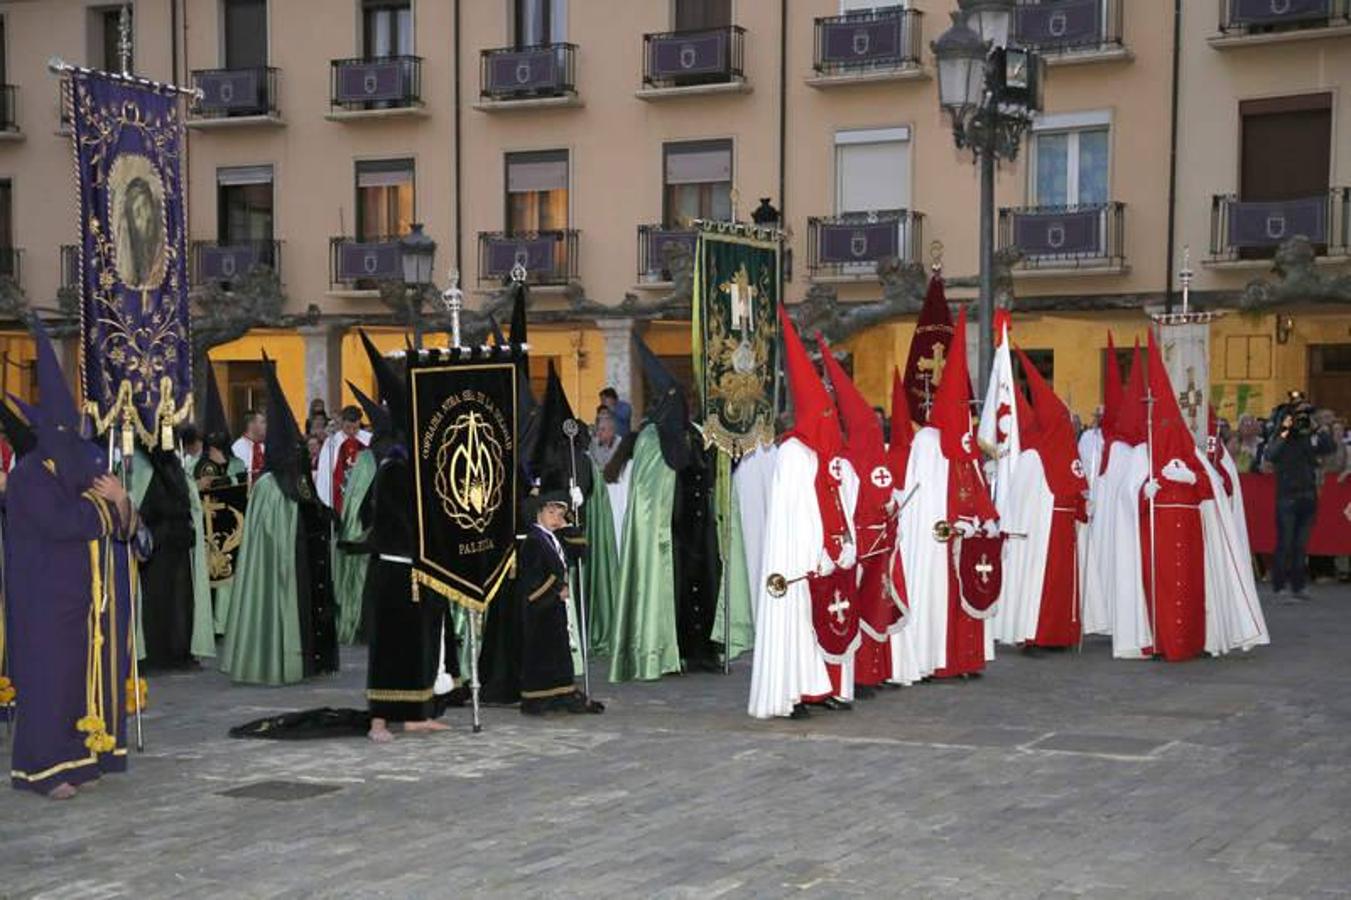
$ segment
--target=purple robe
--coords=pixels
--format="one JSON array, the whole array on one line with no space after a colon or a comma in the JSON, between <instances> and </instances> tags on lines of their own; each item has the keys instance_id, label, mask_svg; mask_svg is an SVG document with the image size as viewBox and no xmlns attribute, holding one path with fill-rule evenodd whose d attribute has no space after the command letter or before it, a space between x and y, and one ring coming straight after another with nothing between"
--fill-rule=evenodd
<instances>
[{"instance_id":1,"label":"purple robe","mask_svg":"<svg viewBox=\"0 0 1351 900\"><path fill-rule=\"evenodd\" d=\"M6 501L6 561L10 671L18 696L11 771L13 787L45 793L64 782L77 785L126 768L126 685L130 664L128 637L129 612L128 552L118 511L88 490L81 494L58 480L44 464L40 452L26 455L9 477ZM104 640L101 655L102 671L97 686L107 733L116 745L105 752L91 751L76 724L90 713L91 657L91 615L96 597L93 573L97 569L101 578L110 570L113 576L99 621Z\"/></svg>"}]
</instances>

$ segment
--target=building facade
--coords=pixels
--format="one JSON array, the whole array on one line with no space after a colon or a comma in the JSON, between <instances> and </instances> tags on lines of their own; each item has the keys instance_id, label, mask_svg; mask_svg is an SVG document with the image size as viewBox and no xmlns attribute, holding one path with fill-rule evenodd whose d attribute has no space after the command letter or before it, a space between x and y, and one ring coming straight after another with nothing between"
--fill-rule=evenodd
<instances>
[{"instance_id":1,"label":"building facade","mask_svg":"<svg viewBox=\"0 0 1351 900\"><path fill-rule=\"evenodd\" d=\"M489 301L517 259L531 271L535 378L553 362L583 416L607 383L642 403L628 338L636 329L679 371L688 369L689 325L648 311L682 297L678 258L694 218L747 218L764 197L782 212L790 256L787 302L813 295L841 304L876 301L901 282L878 271L941 260L953 300L975 297L979 177L939 112L930 42L946 28L954 0L367 0L134 0L133 65L138 75L201 87L205 98L190 111L188 181L194 282L218 282L260 263L279 273L291 325L258 330L210 354L233 414L251 405L261 381L260 349L274 357L293 404L343 401L345 381L370 384L353 328L365 323L385 348L404 344L378 286L399 272L397 240L416 222L437 242L437 284L455 267L471 307ZM1351 315L1330 301L1347 267L1346 157L1351 137L1344 83L1351 83L1351 29L1344 0L1289 6L1249 0L1185 3L1179 20L1168 0L1028 0L1017 10L1018 39L1041 48L1049 61L1045 105L1016 162L1000 167L998 246L1020 250L1010 272L1016 337L1080 413L1099 402L1107 328L1121 345L1145 334L1147 311L1175 301L1183 247L1189 247L1194 301L1239 309L1212 324L1212 391L1224 414L1263 410L1288 388L1305 386L1351 408ZM1 1L0 266L36 308L56 309L78 231L58 82L45 68L48 57L117 69L119 4L84 0ZM849 338L859 385L884 404L892 367L904 361L913 314ZM1273 252L1285 236L1309 233L1316 277L1294 284L1271 273ZM26 341L15 327L0 336L11 387L24 391ZM1287 288L1259 296L1252 279Z\"/></svg>"}]
</instances>

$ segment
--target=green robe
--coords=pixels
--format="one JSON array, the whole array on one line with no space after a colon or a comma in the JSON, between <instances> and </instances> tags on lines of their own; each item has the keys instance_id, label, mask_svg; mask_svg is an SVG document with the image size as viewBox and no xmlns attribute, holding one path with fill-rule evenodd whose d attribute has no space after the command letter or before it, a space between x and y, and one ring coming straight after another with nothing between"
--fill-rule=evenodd
<instances>
[{"instance_id":1,"label":"green robe","mask_svg":"<svg viewBox=\"0 0 1351 900\"><path fill-rule=\"evenodd\" d=\"M361 625L363 597L370 556L365 553L349 553L338 547L338 542L364 542L368 530L361 522L360 510L376 474L377 467L373 452L368 449L359 452L346 478L341 521L333 546L333 579L335 599L338 607L337 634L341 644L353 644Z\"/></svg>"},{"instance_id":2,"label":"green robe","mask_svg":"<svg viewBox=\"0 0 1351 900\"><path fill-rule=\"evenodd\" d=\"M607 487L599 467L591 460L593 478L592 489L585 506L586 521L585 529L588 546L588 557L586 561L586 594L591 653L603 656L610 653L614 614L614 601L618 563L613 516Z\"/></svg>"},{"instance_id":3,"label":"green robe","mask_svg":"<svg viewBox=\"0 0 1351 900\"><path fill-rule=\"evenodd\" d=\"M207 539L203 525L203 513L201 499L190 468L185 469L190 505L190 512L197 536L192 553L193 608L190 650L196 658L210 658L216 656L216 647L208 566ZM154 474L150 459L138 448L133 462L131 492L132 500L138 505L142 502ZM142 627L141 600L139 590L136 597L137 606L136 623L138 656L145 659L145 642Z\"/></svg>"},{"instance_id":4,"label":"green robe","mask_svg":"<svg viewBox=\"0 0 1351 900\"><path fill-rule=\"evenodd\" d=\"M742 532L738 493L731 475L730 459L720 453L718 463L716 498L720 545L730 538L730 552L724 550L723 561L725 566L730 565L719 588L719 600L711 639L720 644L725 640L724 616L727 605L722 592L730 587L731 607L730 658L734 659L754 646L754 621L748 569ZM725 507L730 501L730 518Z\"/></svg>"},{"instance_id":5,"label":"green robe","mask_svg":"<svg viewBox=\"0 0 1351 900\"><path fill-rule=\"evenodd\" d=\"M243 538L231 591L232 598L220 663L222 671L229 673L234 681L275 685L300 682L305 675L297 598L296 545L299 514L297 504L287 499L271 474L265 474L255 482L250 497Z\"/></svg>"},{"instance_id":6,"label":"green robe","mask_svg":"<svg viewBox=\"0 0 1351 900\"><path fill-rule=\"evenodd\" d=\"M214 628L216 635L225 634L231 602L231 587L233 583L233 578L212 584L214 619ZM232 454L228 456L227 471L228 476L232 479L247 471L243 462ZM247 520L247 509L245 515Z\"/></svg>"},{"instance_id":7,"label":"green robe","mask_svg":"<svg viewBox=\"0 0 1351 900\"><path fill-rule=\"evenodd\" d=\"M631 464L628 503L625 519L617 590L615 594L609 678L613 682L659 679L662 675L682 671L678 641L672 534L672 520L676 473L664 461L656 426L645 425L636 440Z\"/></svg>"}]
</instances>

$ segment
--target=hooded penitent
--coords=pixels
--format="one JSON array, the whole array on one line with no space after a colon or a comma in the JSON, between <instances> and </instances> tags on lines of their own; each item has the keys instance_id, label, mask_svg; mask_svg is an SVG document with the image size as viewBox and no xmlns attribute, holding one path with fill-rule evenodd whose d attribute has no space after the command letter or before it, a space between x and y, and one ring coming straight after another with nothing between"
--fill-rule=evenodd
<instances>
[{"instance_id":1,"label":"hooded penitent","mask_svg":"<svg viewBox=\"0 0 1351 900\"><path fill-rule=\"evenodd\" d=\"M36 446L37 439L31 422L6 400L0 398L0 425L16 459L24 456Z\"/></svg>"},{"instance_id":2,"label":"hooded penitent","mask_svg":"<svg viewBox=\"0 0 1351 900\"><path fill-rule=\"evenodd\" d=\"M396 372L392 364L379 350L364 331L359 331L359 335L373 372L377 386L379 399L387 411L386 419L388 423L387 435L390 440L396 443L406 442L409 415L407 389L404 379Z\"/></svg>"},{"instance_id":3,"label":"hooded penitent","mask_svg":"<svg viewBox=\"0 0 1351 900\"><path fill-rule=\"evenodd\" d=\"M314 495L310 471L309 457L304 438L278 379L275 363L264 354L264 371L268 394L268 425L264 446L264 472L272 474L283 494L290 500L312 500Z\"/></svg>"},{"instance_id":4,"label":"hooded penitent","mask_svg":"<svg viewBox=\"0 0 1351 900\"><path fill-rule=\"evenodd\" d=\"M208 364L203 376L206 382L206 392L204 416L202 424L203 441L206 446L214 446L228 456L230 452L231 439L229 425L215 375Z\"/></svg>"},{"instance_id":5,"label":"hooded penitent","mask_svg":"<svg viewBox=\"0 0 1351 900\"><path fill-rule=\"evenodd\" d=\"M40 318L33 317L33 334L36 345L36 376L40 399L33 421L37 452L55 464L57 479L77 493L88 488L97 476L106 471L106 460L101 450L81 435L81 417L57 358L55 350Z\"/></svg>"},{"instance_id":6,"label":"hooded penitent","mask_svg":"<svg viewBox=\"0 0 1351 900\"><path fill-rule=\"evenodd\" d=\"M656 427L661 443L662 454L668 466L679 473L690 464L691 456L688 434L689 417L687 400L678 382L636 333L633 339L650 392L645 410L645 419Z\"/></svg>"}]
</instances>

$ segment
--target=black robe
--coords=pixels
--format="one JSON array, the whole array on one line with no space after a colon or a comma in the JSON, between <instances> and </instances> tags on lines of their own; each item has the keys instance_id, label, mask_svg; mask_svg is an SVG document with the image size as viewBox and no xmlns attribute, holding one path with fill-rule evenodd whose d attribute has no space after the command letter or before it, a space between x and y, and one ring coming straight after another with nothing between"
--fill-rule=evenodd
<instances>
[{"instance_id":1,"label":"black robe","mask_svg":"<svg viewBox=\"0 0 1351 900\"><path fill-rule=\"evenodd\" d=\"M444 600L427 590L414 599L410 565L383 557L411 557L415 543L412 524L409 519L412 484L407 460L390 456L381 463L361 510L363 524L371 528L367 542L372 554L365 585L364 606L371 611L368 656L367 698L371 716L392 721L422 721L436 716L434 688L439 666L442 631L447 606Z\"/></svg>"},{"instance_id":2,"label":"black robe","mask_svg":"<svg viewBox=\"0 0 1351 900\"><path fill-rule=\"evenodd\" d=\"M690 465L677 473L672 518L674 584L677 603L677 637L681 656L689 668L714 666L718 664L721 636L712 635L720 588L721 564L715 507L716 449L696 450L690 454Z\"/></svg>"},{"instance_id":3,"label":"black robe","mask_svg":"<svg viewBox=\"0 0 1351 900\"><path fill-rule=\"evenodd\" d=\"M336 602L332 581L330 539L332 513L316 499L307 476L296 483L298 512L295 556L297 579L297 592L304 677L339 671L339 660L336 621Z\"/></svg>"},{"instance_id":4,"label":"black robe","mask_svg":"<svg viewBox=\"0 0 1351 900\"><path fill-rule=\"evenodd\" d=\"M186 473L175 455L157 452L151 462L154 472L139 507L141 519L153 537L153 553L140 567L142 626L144 638L144 665L150 669L187 668L195 664L191 649L194 604L192 554L197 538L196 524L192 517Z\"/></svg>"},{"instance_id":5,"label":"black robe","mask_svg":"<svg viewBox=\"0 0 1351 900\"><path fill-rule=\"evenodd\" d=\"M518 610L521 623L520 694L523 702L537 702L572 694L576 691L568 629L567 608L561 594L567 583L567 568L543 527L532 523L520 548L513 599Z\"/></svg>"}]
</instances>

